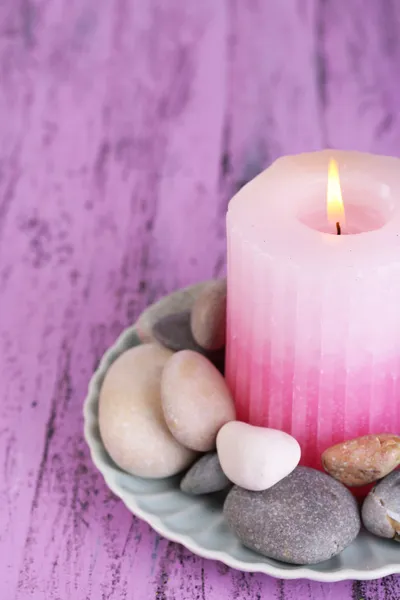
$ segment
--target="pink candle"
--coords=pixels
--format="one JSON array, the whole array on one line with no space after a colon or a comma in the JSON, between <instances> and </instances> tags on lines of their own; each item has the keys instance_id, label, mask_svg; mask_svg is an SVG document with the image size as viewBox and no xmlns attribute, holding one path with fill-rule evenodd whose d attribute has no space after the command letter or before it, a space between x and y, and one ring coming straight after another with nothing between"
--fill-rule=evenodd
<instances>
[{"instance_id":1,"label":"pink candle","mask_svg":"<svg viewBox=\"0 0 400 600\"><path fill-rule=\"evenodd\" d=\"M295 436L302 446L302 464L319 467L321 451L333 444L365 433L400 432L400 159L340 151L324 151L280 159L243 188L230 202L227 219L228 247L228 310L227 379L235 398L239 419L255 424L281 429ZM346 219L341 225L341 236L328 219L326 205L328 164L332 156L338 162Z\"/></svg>"}]
</instances>

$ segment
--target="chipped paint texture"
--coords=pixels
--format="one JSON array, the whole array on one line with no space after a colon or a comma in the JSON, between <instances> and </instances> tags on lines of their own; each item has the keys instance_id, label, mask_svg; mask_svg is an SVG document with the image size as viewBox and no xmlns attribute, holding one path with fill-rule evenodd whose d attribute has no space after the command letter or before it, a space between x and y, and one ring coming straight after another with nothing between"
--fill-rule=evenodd
<instances>
[{"instance_id":1,"label":"chipped paint texture","mask_svg":"<svg viewBox=\"0 0 400 600\"><path fill-rule=\"evenodd\" d=\"M303 581L281 582L262 575L244 574L196 557L183 548L158 537L148 526L132 517L107 488L92 465L82 435L82 404L90 376L104 350L147 304L175 288L225 273L224 217L228 198L246 181L281 154L332 146L395 154L400 152L400 84L397 76L400 58L400 4L393 1L339 0L218 0L149 0L50 0L8 0L0 3L0 593L1 599L178 600L264 599L291 600L389 600L400 597L400 588L396 576L372 583L325 585Z\"/></svg>"}]
</instances>

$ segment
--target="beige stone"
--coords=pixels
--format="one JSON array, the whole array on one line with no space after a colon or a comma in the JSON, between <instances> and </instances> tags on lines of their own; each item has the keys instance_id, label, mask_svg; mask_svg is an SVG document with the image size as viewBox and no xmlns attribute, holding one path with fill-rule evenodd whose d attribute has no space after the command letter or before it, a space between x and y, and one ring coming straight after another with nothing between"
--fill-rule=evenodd
<instances>
[{"instance_id":1,"label":"beige stone","mask_svg":"<svg viewBox=\"0 0 400 600\"><path fill-rule=\"evenodd\" d=\"M184 311L191 310L196 300L203 290L209 283L209 281L204 281L176 291L164 297L144 310L140 316L136 324L136 328L140 339L144 342L150 342L155 341L152 331L154 325L162 318L168 315Z\"/></svg>"},{"instance_id":2,"label":"beige stone","mask_svg":"<svg viewBox=\"0 0 400 600\"><path fill-rule=\"evenodd\" d=\"M164 414L168 427L176 439L183 445L194 450L205 452L215 449L217 433L222 426L235 418L235 412L233 400L223 377L212 363L201 354L188 350L184 350L173 355L166 365L163 373L161 389Z\"/></svg>"},{"instance_id":3,"label":"beige stone","mask_svg":"<svg viewBox=\"0 0 400 600\"><path fill-rule=\"evenodd\" d=\"M178 473L190 465L196 457L195 453L185 448L172 436L165 423L161 406L160 387L161 377L164 367L172 352L154 344L146 344L131 349L122 354L111 366L107 373L101 389L99 403L99 422L101 437L108 452L116 464L131 474L147 478L162 478Z\"/></svg>"},{"instance_id":4,"label":"beige stone","mask_svg":"<svg viewBox=\"0 0 400 600\"><path fill-rule=\"evenodd\" d=\"M200 294L193 306L191 317L191 326L194 339L201 347L207 350L217 350L221 348L225 345L226 337L226 308L227 294L226 279L222 279L213 281L206 285Z\"/></svg>"}]
</instances>

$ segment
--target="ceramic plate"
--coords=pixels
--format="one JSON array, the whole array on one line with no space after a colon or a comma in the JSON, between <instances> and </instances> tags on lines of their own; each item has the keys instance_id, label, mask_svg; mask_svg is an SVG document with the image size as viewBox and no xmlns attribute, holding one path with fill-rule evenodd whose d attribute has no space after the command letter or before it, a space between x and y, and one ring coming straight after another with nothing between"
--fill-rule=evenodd
<instances>
[{"instance_id":1,"label":"ceramic plate","mask_svg":"<svg viewBox=\"0 0 400 600\"><path fill-rule=\"evenodd\" d=\"M129 475L118 468L108 455L101 440L98 424L98 404L99 392L106 372L114 360L126 350L141 343L134 326L124 331L113 347L107 351L91 381L84 408L85 436L95 465L102 474L108 487L120 498L131 512L148 523L161 535L184 546L199 556L220 561L231 567L244 571L260 572L279 578L290 579L305 578L316 581L331 582L350 579L369 580L400 572L400 545L390 540L382 540L364 532L339 556L314 566L293 566L263 557L244 547L227 527L222 514L223 496L217 494L203 497L193 497L183 494L179 488L180 476L158 480L148 480Z\"/></svg>"}]
</instances>

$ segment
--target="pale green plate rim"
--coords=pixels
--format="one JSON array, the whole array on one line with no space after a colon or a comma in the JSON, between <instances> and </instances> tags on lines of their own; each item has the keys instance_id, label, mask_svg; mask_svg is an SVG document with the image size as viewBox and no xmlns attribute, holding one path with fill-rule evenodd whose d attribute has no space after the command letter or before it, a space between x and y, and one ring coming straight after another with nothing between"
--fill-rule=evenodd
<instances>
[{"instance_id":1,"label":"pale green plate rim","mask_svg":"<svg viewBox=\"0 0 400 600\"><path fill-rule=\"evenodd\" d=\"M118 482L122 474L126 477L133 477L122 472L109 458L101 440L98 424L98 396L105 373L114 360L128 348L141 343L134 325L122 332L114 345L107 350L91 379L87 396L84 403L84 436L89 447L92 461L103 477L107 486L125 505L129 511L149 524L154 530L167 539L179 543L200 557L219 561L235 569L248 572L257 572L284 579L306 579L322 582L334 582L346 580L371 580L394 574L400 574L400 544L396 551L399 557L397 562L390 562L375 568L372 561L362 561L364 552L363 543L382 557L382 553L393 555L394 542L379 539L365 532L340 556L344 557L346 552L359 552L361 564L359 569L346 567L345 560L336 558L320 565L310 566L300 566L288 565L254 554L254 561L242 561L225 551L209 549L201 545L189 535L178 532L169 526L157 515L140 507L134 494L126 491ZM180 482L175 477L176 485L177 490ZM325 567L332 562L332 568Z\"/></svg>"}]
</instances>

